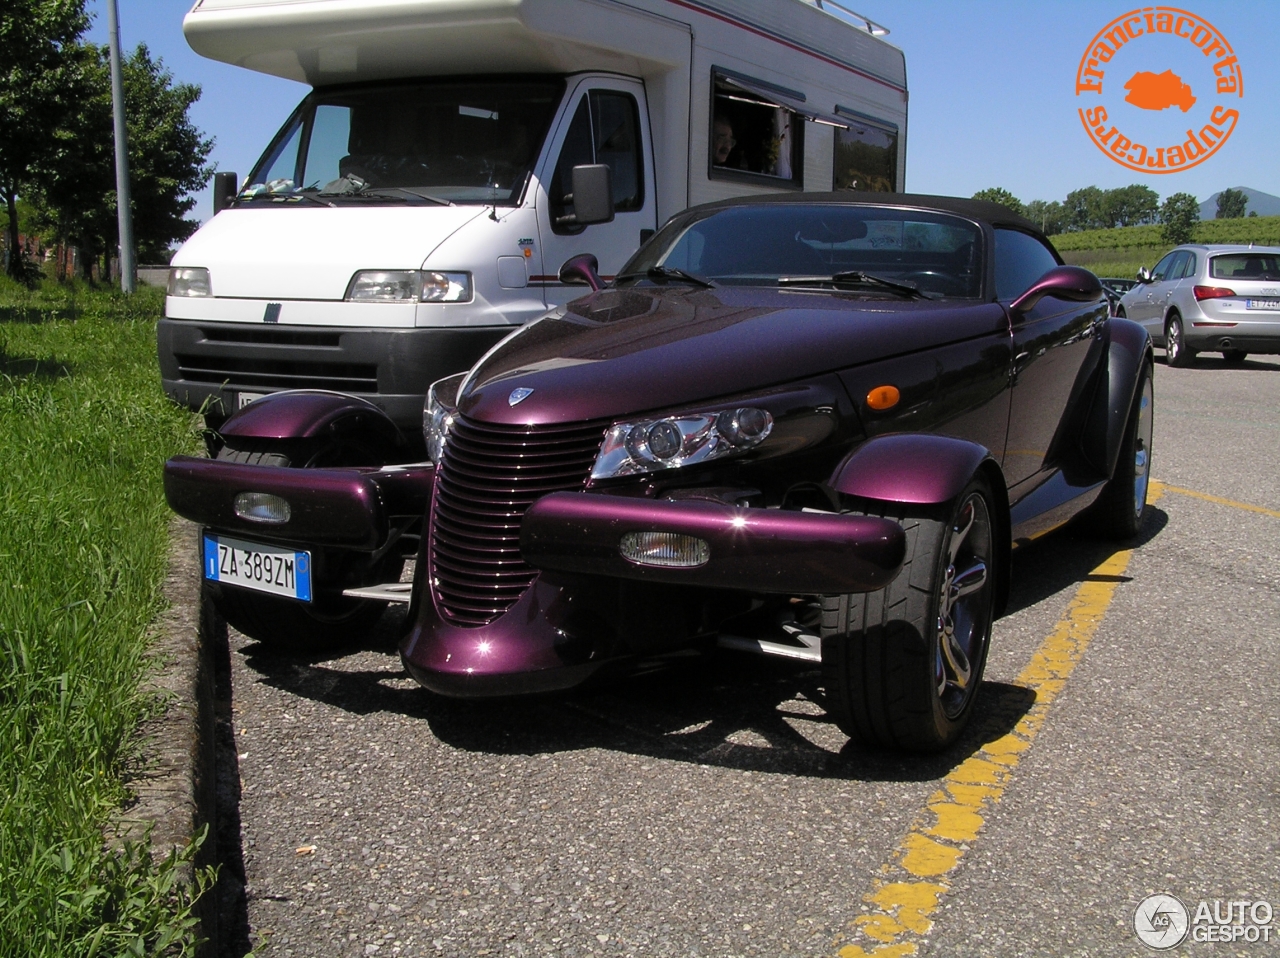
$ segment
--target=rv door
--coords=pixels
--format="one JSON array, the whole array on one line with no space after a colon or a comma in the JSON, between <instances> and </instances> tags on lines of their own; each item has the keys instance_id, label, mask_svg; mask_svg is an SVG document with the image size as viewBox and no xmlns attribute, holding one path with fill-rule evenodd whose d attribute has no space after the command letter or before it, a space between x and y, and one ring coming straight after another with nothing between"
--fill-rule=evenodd
<instances>
[{"instance_id":1,"label":"rv door","mask_svg":"<svg viewBox=\"0 0 1280 958\"><path fill-rule=\"evenodd\" d=\"M617 77L586 77L566 99L567 104L538 173L537 211L547 305L560 305L584 293L583 287L561 285L556 277L561 263L577 253L592 253L598 258L601 275L611 278L657 224L652 151L643 84ZM615 215L612 222L583 226L574 222L572 196L573 167L586 164L606 164L611 170Z\"/></svg>"}]
</instances>

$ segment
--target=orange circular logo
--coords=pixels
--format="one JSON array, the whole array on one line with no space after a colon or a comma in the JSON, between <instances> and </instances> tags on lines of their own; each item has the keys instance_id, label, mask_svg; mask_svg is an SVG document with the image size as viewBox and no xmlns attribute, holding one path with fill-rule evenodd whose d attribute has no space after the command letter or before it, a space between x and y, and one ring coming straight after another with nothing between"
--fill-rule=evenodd
<instances>
[{"instance_id":1,"label":"orange circular logo","mask_svg":"<svg viewBox=\"0 0 1280 958\"><path fill-rule=\"evenodd\" d=\"M1077 112L1091 141L1112 160L1128 168L1148 174L1174 173L1196 166L1215 154L1230 136L1239 121L1243 82L1240 65L1225 37L1203 17L1175 7L1154 6L1132 10L1105 25L1088 44L1077 71L1075 93L1082 103Z\"/></svg>"}]
</instances>

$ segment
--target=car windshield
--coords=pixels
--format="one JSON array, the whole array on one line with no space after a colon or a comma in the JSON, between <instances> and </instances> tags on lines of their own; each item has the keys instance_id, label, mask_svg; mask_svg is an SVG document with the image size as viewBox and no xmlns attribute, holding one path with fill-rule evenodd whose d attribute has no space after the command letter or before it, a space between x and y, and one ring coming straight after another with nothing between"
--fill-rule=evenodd
<instances>
[{"instance_id":1,"label":"car windshield","mask_svg":"<svg viewBox=\"0 0 1280 958\"><path fill-rule=\"evenodd\" d=\"M1259 280L1280 281L1280 255L1256 253L1251 251L1217 256L1211 258L1211 276L1216 279Z\"/></svg>"},{"instance_id":2,"label":"car windshield","mask_svg":"<svg viewBox=\"0 0 1280 958\"><path fill-rule=\"evenodd\" d=\"M680 270L722 285L775 286L793 286L803 277L818 279L857 272L949 297L976 298L981 293L983 235L977 224L946 214L866 205L838 204L773 203L725 207L672 221L619 272L623 282L663 282L653 267ZM892 296L890 288L856 283L859 294Z\"/></svg>"},{"instance_id":3,"label":"car windshield","mask_svg":"<svg viewBox=\"0 0 1280 958\"><path fill-rule=\"evenodd\" d=\"M326 202L445 203L513 205L518 202L563 90L561 80L440 82L382 85L341 92L317 91L307 98L254 169L239 199L324 198Z\"/></svg>"}]
</instances>

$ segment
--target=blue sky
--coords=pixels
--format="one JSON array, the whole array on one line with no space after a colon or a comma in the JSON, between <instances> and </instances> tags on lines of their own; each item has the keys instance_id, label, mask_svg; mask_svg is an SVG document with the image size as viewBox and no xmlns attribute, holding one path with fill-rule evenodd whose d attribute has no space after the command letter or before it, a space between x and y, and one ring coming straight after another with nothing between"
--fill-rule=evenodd
<instances>
[{"instance_id":1,"label":"blue sky","mask_svg":"<svg viewBox=\"0 0 1280 958\"><path fill-rule=\"evenodd\" d=\"M843 0L850 7L890 28L889 40L905 51L910 92L906 188L912 191L966 196L988 186L1003 186L1022 199L1061 199L1071 190L1090 185L1107 188L1143 182L1161 195L1188 191L1202 200L1227 186L1247 186L1280 196L1280 57L1275 55L1280 36L1275 0L1179 1L1176 5L1203 16L1222 32L1238 56L1245 82L1239 122L1229 140L1211 159L1182 173L1142 175L1109 160L1088 139L1077 118L1074 85L1077 64L1089 41L1108 21L1140 5L1131 2L1020 0ZM191 112L197 127L217 140L212 157L220 169L246 174L274 133L307 90L302 85L204 59L187 47L180 28L189 3L184 0L118 0L123 44L129 49L144 41L181 82L200 84L204 93ZM106 42L106 8L100 0L89 0L88 7L96 16L90 37ZM204 191L194 212L201 220L210 214L210 191Z\"/></svg>"}]
</instances>

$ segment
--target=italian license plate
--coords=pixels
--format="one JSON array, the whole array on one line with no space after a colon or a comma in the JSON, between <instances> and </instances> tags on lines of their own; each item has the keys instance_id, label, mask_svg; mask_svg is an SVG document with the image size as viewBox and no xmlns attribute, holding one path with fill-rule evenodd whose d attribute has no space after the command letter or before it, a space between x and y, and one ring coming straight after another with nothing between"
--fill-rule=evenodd
<instances>
[{"instance_id":1,"label":"italian license plate","mask_svg":"<svg viewBox=\"0 0 1280 958\"><path fill-rule=\"evenodd\" d=\"M1251 298L1246 300L1246 309L1280 310L1280 298Z\"/></svg>"},{"instance_id":2,"label":"italian license plate","mask_svg":"<svg viewBox=\"0 0 1280 958\"><path fill-rule=\"evenodd\" d=\"M237 395L237 409L243 408L252 402L263 397L267 394L248 392L239 392Z\"/></svg>"},{"instance_id":3,"label":"italian license plate","mask_svg":"<svg viewBox=\"0 0 1280 958\"><path fill-rule=\"evenodd\" d=\"M204 548L203 563L205 579L309 602L312 598L310 553L258 543L205 532L203 539Z\"/></svg>"}]
</instances>

